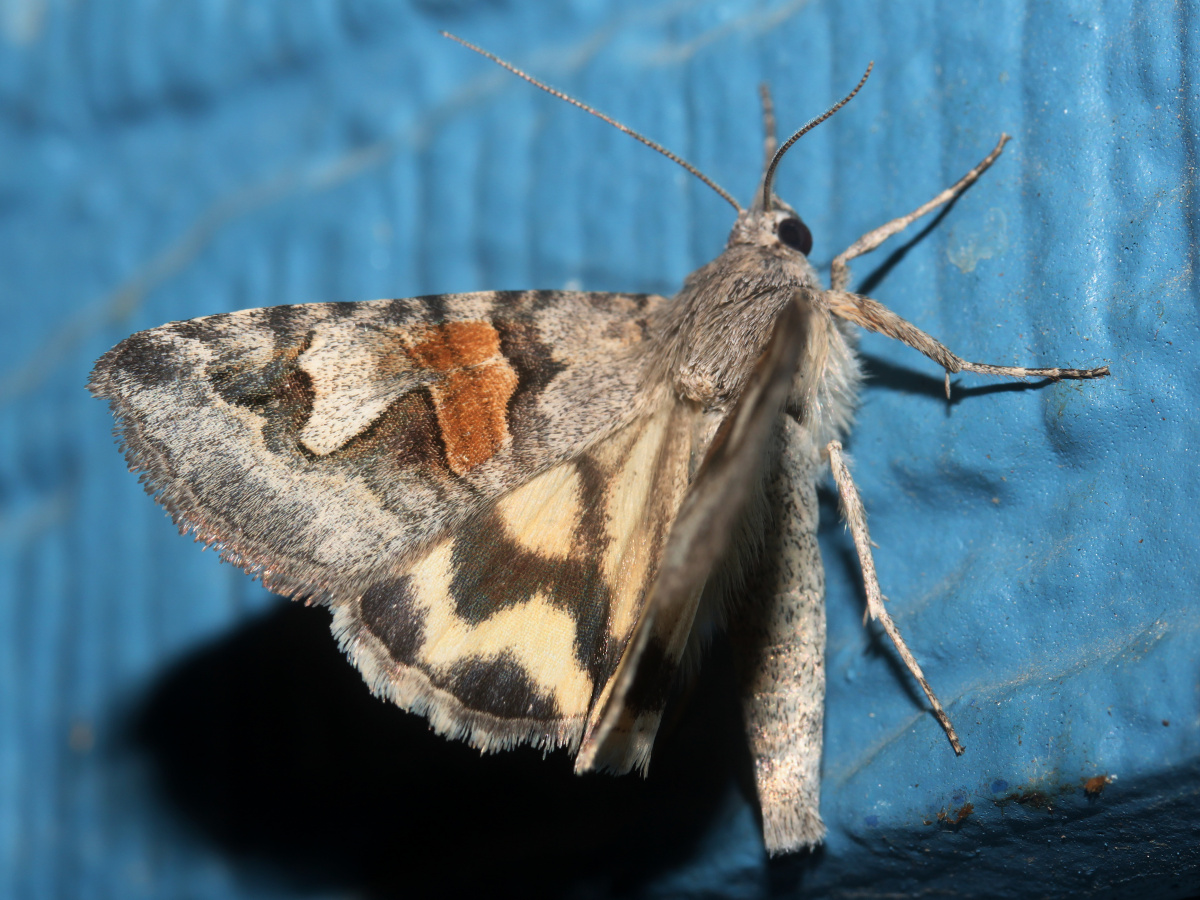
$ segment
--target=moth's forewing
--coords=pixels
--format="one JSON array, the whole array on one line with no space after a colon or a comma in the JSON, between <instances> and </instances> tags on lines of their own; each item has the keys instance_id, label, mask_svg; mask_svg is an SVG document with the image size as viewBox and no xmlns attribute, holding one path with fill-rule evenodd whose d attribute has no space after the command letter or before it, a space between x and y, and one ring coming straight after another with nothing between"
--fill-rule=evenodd
<instances>
[{"instance_id":1,"label":"moth's forewing","mask_svg":"<svg viewBox=\"0 0 1200 900\"><path fill-rule=\"evenodd\" d=\"M490 504L435 543L431 549L396 574L378 579L360 595L334 600L334 633L377 693L428 716L435 729L488 751L528 742L540 747L577 746L597 698L605 691L638 620L666 538L686 488L692 415L671 401L579 455L548 470Z\"/></svg>"},{"instance_id":2,"label":"moth's forewing","mask_svg":"<svg viewBox=\"0 0 1200 900\"><path fill-rule=\"evenodd\" d=\"M441 535L499 496L612 433L637 416L646 317L662 298L639 295L533 292L493 292L342 304L317 304L249 310L174 323L133 335L105 354L93 370L90 389L110 402L129 464L179 524L282 593L327 597L359 593L382 575L412 560Z\"/></svg>"}]
</instances>

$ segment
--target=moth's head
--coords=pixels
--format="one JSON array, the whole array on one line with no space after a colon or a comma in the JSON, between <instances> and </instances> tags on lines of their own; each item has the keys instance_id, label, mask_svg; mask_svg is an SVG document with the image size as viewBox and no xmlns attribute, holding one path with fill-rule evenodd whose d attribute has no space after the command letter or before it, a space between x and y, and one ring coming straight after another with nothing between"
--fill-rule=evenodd
<instances>
[{"instance_id":1,"label":"moth's head","mask_svg":"<svg viewBox=\"0 0 1200 900\"><path fill-rule=\"evenodd\" d=\"M773 106L769 92L765 84L761 88L764 124L766 133L766 162L763 176L751 207L745 210L738 208L739 214L727 244L728 247L752 245L782 252L792 251L807 257L811 251L813 242L811 231L794 210L773 192L774 177L777 167L789 149L804 135L829 118L853 98L865 83L873 67L873 62L867 68L859 82L849 94L821 115L813 119L796 131L781 145L777 144Z\"/></svg>"},{"instance_id":2,"label":"moth's head","mask_svg":"<svg viewBox=\"0 0 1200 900\"><path fill-rule=\"evenodd\" d=\"M813 239L810 230L793 208L777 197L772 196L771 208L766 210L757 204L749 209L741 211L730 234L727 246L751 245L781 252L795 252L806 256L812 251Z\"/></svg>"}]
</instances>

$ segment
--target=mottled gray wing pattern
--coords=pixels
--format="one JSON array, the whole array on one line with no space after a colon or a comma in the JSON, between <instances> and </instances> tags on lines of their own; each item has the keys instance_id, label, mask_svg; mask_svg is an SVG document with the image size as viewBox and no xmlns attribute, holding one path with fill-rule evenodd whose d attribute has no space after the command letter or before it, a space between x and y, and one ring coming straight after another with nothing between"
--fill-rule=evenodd
<instances>
[{"instance_id":1,"label":"mottled gray wing pattern","mask_svg":"<svg viewBox=\"0 0 1200 900\"><path fill-rule=\"evenodd\" d=\"M88 387L110 402L128 462L181 527L220 547L224 557L261 577L272 590L321 598L360 593L391 568L410 562L441 535L497 497L617 430L639 414L647 316L663 298L638 295L530 291L480 293L341 304L314 304L249 310L164 325L129 337L99 359Z\"/></svg>"}]
</instances>

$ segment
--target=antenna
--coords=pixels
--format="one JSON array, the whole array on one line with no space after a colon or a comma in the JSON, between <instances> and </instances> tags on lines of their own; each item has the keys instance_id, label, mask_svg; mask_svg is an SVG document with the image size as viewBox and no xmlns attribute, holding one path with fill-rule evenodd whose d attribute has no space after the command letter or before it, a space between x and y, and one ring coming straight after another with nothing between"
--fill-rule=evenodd
<instances>
[{"instance_id":1,"label":"antenna","mask_svg":"<svg viewBox=\"0 0 1200 900\"><path fill-rule=\"evenodd\" d=\"M612 118L562 92L539 81L516 67L493 54L446 31L441 31L442 35L481 55L542 90L600 119L675 162L713 190L740 213L743 209L732 196L694 166L662 146Z\"/></svg>"},{"instance_id":2,"label":"antenna","mask_svg":"<svg viewBox=\"0 0 1200 900\"><path fill-rule=\"evenodd\" d=\"M829 118L844 106L856 95L866 82L873 68L872 60L857 85L849 94L821 115L811 120L787 139L778 149L767 167L763 182L761 193L761 200L764 211L769 208L771 193L771 185L777 165L788 150L798 139Z\"/></svg>"}]
</instances>

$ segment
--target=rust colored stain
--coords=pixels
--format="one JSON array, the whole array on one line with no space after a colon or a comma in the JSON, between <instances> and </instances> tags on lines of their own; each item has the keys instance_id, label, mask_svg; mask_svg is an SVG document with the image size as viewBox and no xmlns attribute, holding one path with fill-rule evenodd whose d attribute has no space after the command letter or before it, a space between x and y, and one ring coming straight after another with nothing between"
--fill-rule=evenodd
<instances>
[{"instance_id":1,"label":"rust colored stain","mask_svg":"<svg viewBox=\"0 0 1200 900\"><path fill-rule=\"evenodd\" d=\"M515 370L501 353L499 334L490 323L478 321L447 323L424 330L410 348L411 357L426 369L443 373L443 377L429 386L450 469L460 476L491 458L500 448L508 433L507 418L508 403L516 389L518 380Z\"/></svg>"},{"instance_id":2,"label":"rust colored stain","mask_svg":"<svg viewBox=\"0 0 1200 900\"><path fill-rule=\"evenodd\" d=\"M1053 798L1043 791L1035 790L1021 792L1013 798L1020 805L1051 811L1054 806Z\"/></svg>"},{"instance_id":3,"label":"rust colored stain","mask_svg":"<svg viewBox=\"0 0 1200 900\"><path fill-rule=\"evenodd\" d=\"M974 805L970 802L966 802L957 810L948 811L944 809L938 812L937 817L938 821L944 824L952 826L960 826L974 811ZM927 822L924 824L932 824Z\"/></svg>"},{"instance_id":4,"label":"rust colored stain","mask_svg":"<svg viewBox=\"0 0 1200 900\"><path fill-rule=\"evenodd\" d=\"M1094 799L1098 797L1109 783L1111 779L1106 775L1098 775L1084 781L1084 790L1089 799Z\"/></svg>"}]
</instances>

